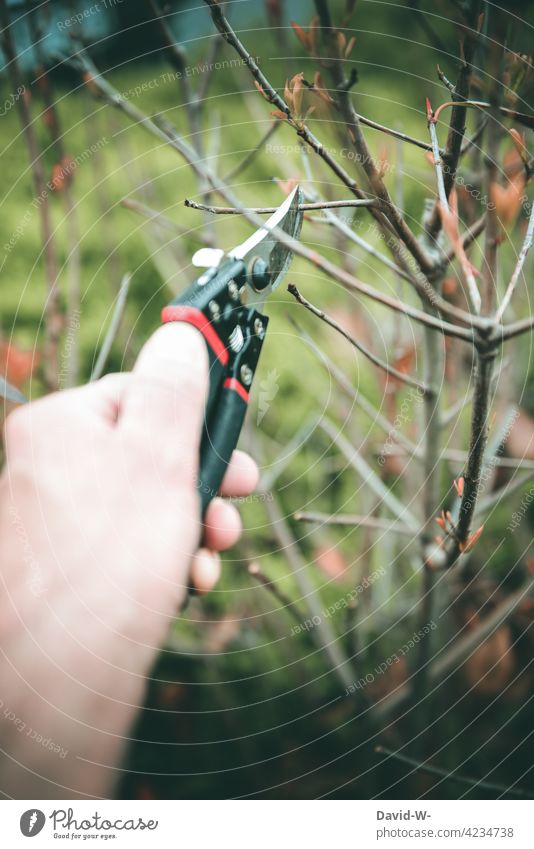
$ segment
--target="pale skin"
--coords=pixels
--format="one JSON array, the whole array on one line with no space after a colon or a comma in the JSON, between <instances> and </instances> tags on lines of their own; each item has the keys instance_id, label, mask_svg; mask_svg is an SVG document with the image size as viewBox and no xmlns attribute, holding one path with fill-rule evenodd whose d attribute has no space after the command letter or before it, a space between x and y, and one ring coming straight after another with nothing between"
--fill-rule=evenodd
<instances>
[{"instance_id":1,"label":"pale skin","mask_svg":"<svg viewBox=\"0 0 534 849\"><path fill-rule=\"evenodd\" d=\"M111 797L120 778L125 748L157 654L190 586L203 593L214 587L221 571L218 552L234 545L242 529L235 506L219 497L212 502L201 527L196 482L202 418L208 382L206 346L197 330L179 324L163 326L146 344L132 373L113 375L87 386L53 395L20 408L7 417L5 431L6 465L0 480L0 793L16 799ZM247 455L235 451L220 492L224 496L247 496L257 484L257 467Z\"/></svg>"}]
</instances>

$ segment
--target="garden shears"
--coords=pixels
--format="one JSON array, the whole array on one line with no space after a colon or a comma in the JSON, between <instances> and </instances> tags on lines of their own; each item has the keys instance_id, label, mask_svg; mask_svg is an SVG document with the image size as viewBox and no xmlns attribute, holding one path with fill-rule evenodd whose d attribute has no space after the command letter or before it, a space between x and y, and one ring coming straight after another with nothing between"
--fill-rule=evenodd
<instances>
[{"instance_id":1,"label":"garden shears","mask_svg":"<svg viewBox=\"0 0 534 849\"><path fill-rule=\"evenodd\" d=\"M200 276L162 311L162 322L184 321L197 328L203 335L209 353L209 387L201 443L198 482L203 517L211 500L217 495L227 467L238 441L246 413L251 385L253 381L269 320L262 312L267 298L280 283L291 261L292 252L275 237L271 230L278 228L293 238L299 237L303 215L300 207L303 201L301 190L297 186L265 224L244 242L227 253L207 248L199 250L193 258L193 265L207 266Z\"/></svg>"}]
</instances>

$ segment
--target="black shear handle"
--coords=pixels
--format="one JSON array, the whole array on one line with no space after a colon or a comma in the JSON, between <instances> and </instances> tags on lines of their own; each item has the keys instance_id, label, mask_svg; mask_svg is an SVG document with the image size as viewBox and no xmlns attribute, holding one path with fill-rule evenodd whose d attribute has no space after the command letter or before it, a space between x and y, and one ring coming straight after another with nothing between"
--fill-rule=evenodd
<instances>
[{"instance_id":1,"label":"black shear handle","mask_svg":"<svg viewBox=\"0 0 534 849\"><path fill-rule=\"evenodd\" d=\"M202 518L212 499L218 494L223 478L240 435L248 405L250 388L255 372L267 326L268 320L264 315L241 304L226 285L218 289L216 297L206 298L208 285L199 292L196 283L162 311L162 322L183 321L197 328L203 335L209 355L209 387L200 452L198 483ZM235 277L241 270L244 264L235 262ZM223 268L223 274L233 282L233 277ZM210 294L215 294L213 285Z\"/></svg>"},{"instance_id":2,"label":"black shear handle","mask_svg":"<svg viewBox=\"0 0 534 849\"><path fill-rule=\"evenodd\" d=\"M240 382L232 378L227 378L223 383L216 408L210 422L205 424L201 442L198 486L201 502L201 515L204 516L210 502L219 492L226 470L239 439L248 406L249 394Z\"/></svg>"}]
</instances>

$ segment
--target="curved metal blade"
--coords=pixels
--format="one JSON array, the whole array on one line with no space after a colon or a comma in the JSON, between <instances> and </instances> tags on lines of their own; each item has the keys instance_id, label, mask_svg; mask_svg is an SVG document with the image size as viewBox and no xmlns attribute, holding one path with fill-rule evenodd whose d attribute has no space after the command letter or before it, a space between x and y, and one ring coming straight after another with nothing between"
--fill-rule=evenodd
<instances>
[{"instance_id":1,"label":"curved metal blade","mask_svg":"<svg viewBox=\"0 0 534 849\"><path fill-rule=\"evenodd\" d=\"M265 224L241 245L233 249L228 255L234 258L243 259L247 265L257 259L263 260L268 266L271 276L271 281L268 287L257 294L250 286L248 304L259 308L281 281L288 268L292 258L292 252L275 237L271 235L272 228L279 228L292 237L298 238L302 226L303 214L299 207L303 202L302 190L297 186L285 200L276 212L272 214Z\"/></svg>"}]
</instances>

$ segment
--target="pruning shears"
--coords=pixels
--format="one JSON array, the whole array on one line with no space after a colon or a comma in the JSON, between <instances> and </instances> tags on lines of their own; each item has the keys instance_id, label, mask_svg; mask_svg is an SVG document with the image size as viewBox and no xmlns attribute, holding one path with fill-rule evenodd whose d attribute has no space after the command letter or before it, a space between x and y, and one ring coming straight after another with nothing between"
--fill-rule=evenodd
<instances>
[{"instance_id":1,"label":"pruning shears","mask_svg":"<svg viewBox=\"0 0 534 849\"><path fill-rule=\"evenodd\" d=\"M269 319L262 313L266 299L280 283L291 261L293 253L270 232L276 227L294 238L298 238L302 223L302 192L297 186L265 224L244 242L227 253L220 250L200 249L193 258L193 265L207 266L200 276L162 311L162 322L184 321L192 325L202 333L207 346L209 357L209 387L200 452L198 486L203 517L209 503L217 494L243 425L251 388L267 329Z\"/></svg>"}]
</instances>

